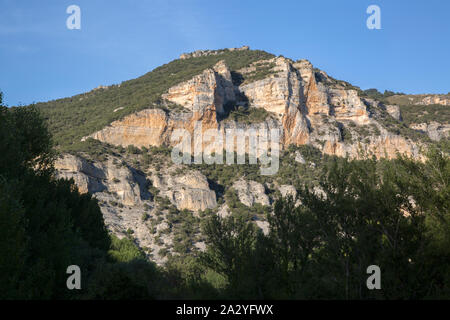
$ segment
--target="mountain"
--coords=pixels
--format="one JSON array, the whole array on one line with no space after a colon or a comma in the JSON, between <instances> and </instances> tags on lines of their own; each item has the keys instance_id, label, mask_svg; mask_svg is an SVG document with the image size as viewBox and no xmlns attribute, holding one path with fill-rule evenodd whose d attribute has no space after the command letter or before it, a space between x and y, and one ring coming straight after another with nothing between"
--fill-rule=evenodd
<instances>
[{"instance_id":1,"label":"mountain","mask_svg":"<svg viewBox=\"0 0 450 320\"><path fill-rule=\"evenodd\" d=\"M232 214L244 215L267 233L266 213L271 212L274 201L281 196L294 195L301 182L310 185L318 195L322 192L318 183L319 169L334 157L362 158L371 157L392 159L401 154L421 160L423 151L433 144L445 147L449 137L448 95L412 96L365 91L344 81L335 79L306 60L294 60L245 47L240 48L198 51L181 55L179 59L157 68L139 78L108 87L100 87L84 94L36 105L47 121L60 155L55 165L59 177L74 179L80 191L92 193L99 201L108 229L119 237L130 237L154 261L163 265L169 254L182 255L202 250L206 247L200 228L204 217L214 214L225 216ZM207 148L206 138L225 136L227 131L255 132L276 130L279 134L279 167L274 175L262 175L259 164L173 163L171 154L180 141L172 139L180 130L191 137L189 159L194 156L196 147ZM237 139L233 149L238 155L250 153L250 141L240 146Z\"/></svg>"}]
</instances>

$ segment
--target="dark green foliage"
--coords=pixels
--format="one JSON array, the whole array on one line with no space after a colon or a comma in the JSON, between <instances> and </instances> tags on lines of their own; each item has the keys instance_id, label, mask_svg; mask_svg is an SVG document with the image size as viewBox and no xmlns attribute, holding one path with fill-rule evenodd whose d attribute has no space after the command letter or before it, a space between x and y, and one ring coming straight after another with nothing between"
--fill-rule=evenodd
<instances>
[{"instance_id":1,"label":"dark green foliage","mask_svg":"<svg viewBox=\"0 0 450 320\"><path fill-rule=\"evenodd\" d=\"M397 93L387 90L384 91L384 93L379 92L377 89L368 89L363 91L362 91L360 95L364 97L375 99L382 102L388 103L387 98L396 95L404 95L404 93Z\"/></svg>"},{"instance_id":2,"label":"dark green foliage","mask_svg":"<svg viewBox=\"0 0 450 320\"><path fill-rule=\"evenodd\" d=\"M224 220L213 216L205 229L209 245L208 250L202 260L205 265L226 278L225 296L235 298L382 299L406 299L449 298L450 224L450 162L448 157L434 150L424 164L404 158L393 161L378 161L372 160L350 161L341 158L331 162L319 180L325 195L314 193L307 186L298 189L301 206L294 205L295 199L281 199L276 202L273 215L269 215L270 231L268 237L255 233L251 224L232 216ZM367 275L366 270L369 265L377 265L381 267L382 290L368 290L366 286Z\"/></svg>"},{"instance_id":3,"label":"dark green foliage","mask_svg":"<svg viewBox=\"0 0 450 320\"><path fill-rule=\"evenodd\" d=\"M117 147L106 143L101 142L92 138L89 138L83 141L76 142L65 148L66 153L75 154L81 153L79 152L86 154L91 160L96 161L106 161L109 155L118 156L122 152L121 147Z\"/></svg>"},{"instance_id":4,"label":"dark green foliage","mask_svg":"<svg viewBox=\"0 0 450 320\"><path fill-rule=\"evenodd\" d=\"M321 151L314 147L307 145L298 146L290 145L287 153L284 153L280 159L279 171L275 177L276 181L280 184L289 184L297 187L301 184L313 185L317 185L320 172L320 167L329 161L334 158L332 157L321 153ZM306 163L305 164L299 163L295 161L295 152L297 151L302 155Z\"/></svg>"},{"instance_id":5,"label":"dark green foliage","mask_svg":"<svg viewBox=\"0 0 450 320\"><path fill-rule=\"evenodd\" d=\"M130 154L141 154L141 150L133 145L129 145L127 148L127 152Z\"/></svg>"},{"instance_id":6,"label":"dark green foliage","mask_svg":"<svg viewBox=\"0 0 450 320\"><path fill-rule=\"evenodd\" d=\"M260 123L264 121L268 118L272 116L272 114L263 108L244 107L240 106L236 106L236 107L229 111L228 115L225 117L229 120L247 124Z\"/></svg>"},{"instance_id":7,"label":"dark green foliage","mask_svg":"<svg viewBox=\"0 0 450 320\"><path fill-rule=\"evenodd\" d=\"M339 129L340 129L342 140L348 142L348 143L352 143L352 139L353 139L351 131L343 125L340 125Z\"/></svg>"},{"instance_id":8,"label":"dark green foliage","mask_svg":"<svg viewBox=\"0 0 450 320\"><path fill-rule=\"evenodd\" d=\"M235 217L231 217L223 219L214 214L206 225L204 231L208 238L208 249L200 258L203 264L226 278L228 283L227 290L227 296L233 298L248 298L258 293L251 284L254 280L250 273L257 268L256 260L252 257L255 246L257 231L253 224L246 223L243 219Z\"/></svg>"},{"instance_id":9,"label":"dark green foliage","mask_svg":"<svg viewBox=\"0 0 450 320\"><path fill-rule=\"evenodd\" d=\"M72 181L57 180L53 179L53 153L51 148L50 137L37 111L32 108L18 108L8 109L0 107L1 154L0 163L0 185L2 201L0 207L0 219L2 234L0 258L1 279L2 286L1 297L7 299L42 299L71 297L75 295L67 290L65 284L67 267L75 262L82 268L88 267L90 263L94 262L98 253L109 248L109 239L98 204L88 195L80 195ZM12 263L17 265L12 269Z\"/></svg>"},{"instance_id":10,"label":"dark green foliage","mask_svg":"<svg viewBox=\"0 0 450 320\"><path fill-rule=\"evenodd\" d=\"M193 168L202 172L208 179L210 183L210 187L218 193L219 197L223 197L224 186L229 186L233 184L233 182L244 176L249 180L254 180L263 183L272 179L272 176L260 176L260 164L249 164L248 156L246 153L245 159L246 159L244 164L237 164L237 155L235 151L234 156L234 163L230 165L224 164L216 164L216 163L209 165L204 163L198 165L193 163ZM225 151L224 153L224 159L225 157Z\"/></svg>"},{"instance_id":11,"label":"dark green foliage","mask_svg":"<svg viewBox=\"0 0 450 320\"><path fill-rule=\"evenodd\" d=\"M131 240L127 238L119 239L115 236L111 236L111 248L108 253L111 258L115 261L120 262L129 262L135 260L142 260L145 258L145 254L137 248L135 244Z\"/></svg>"}]
</instances>

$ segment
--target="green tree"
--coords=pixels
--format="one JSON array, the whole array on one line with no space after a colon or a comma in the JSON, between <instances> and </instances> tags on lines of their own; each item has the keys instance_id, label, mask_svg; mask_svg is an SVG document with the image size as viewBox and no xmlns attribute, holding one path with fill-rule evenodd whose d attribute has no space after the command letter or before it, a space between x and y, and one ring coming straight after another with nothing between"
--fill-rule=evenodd
<instances>
[{"instance_id":1,"label":"green tree","mask_svg":"<svg viewBox=\"0 0 450 320\"><path fill-rule=\"evenodd\" d=\"M73 181L59 180L55 179L53 166L54 156L50 136L42 119L35 108L10 108L0 107L0 187L1 191L0 222L2 233L2 241L0 247L0 270L5 271L0 274L0 281L7 289L0 292L1 298L42 299L75 297L77 293L69 292L66 287L66 269L69 265L78 264L84 270L89 270L97 257L109 247L109 239L102 215L96 201L89 195L80 195ZM89 272L84 272L85 279L89 279ZM14 263L17 267L11 268Z\"/></svg>"}]
</instances>

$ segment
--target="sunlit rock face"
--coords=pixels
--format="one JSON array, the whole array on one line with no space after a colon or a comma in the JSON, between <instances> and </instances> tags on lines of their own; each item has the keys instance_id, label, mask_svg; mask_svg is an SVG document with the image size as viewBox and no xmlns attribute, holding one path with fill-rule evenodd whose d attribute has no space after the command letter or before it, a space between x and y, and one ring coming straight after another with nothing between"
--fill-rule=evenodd
<instances>
[{"instance_id":1,"label":"sunlit rock face","mask_svg":"<svg viewBox=\"0 0 450 320\"><path fill-rule=\"evenodd\" d=\"M247 181L242 179L235 182L232 187L237 193L239 200L245 205L249 207L253 206L256 203L267 206L270 205L269 197L265 193L265 189L263 185L257 182L253 181Z\"/></svg>"},{"instance_id":2,"label":"sunlit rock face","mask_svg":"<svg viewBox=\"0 0 450 320\"><path fill-rule=\"evenodd\" d=\"M153 186L160 190L160 195L165 196L180 210L185 209L196 211L214 208L217 205L215 192L210 189L206 177L198 171L190 171L180 175L175 176L169 175L159 175L155 174L151 178Z\"/></svg>"},{"instance_id":3,"label":"sunlit rock face","mask_svg":"<svg viewBox=\"0 0 450 320\"><path fill-rule=\"evenodd\" d=\"M171 138L175 129L184 129L191 135L192 143L200 140L194 135L203 134L210 129L217 130L217 135L222 134L226 128L233 127L226 118L226 105L245 105L249 108L263 108L274 117L264 125L279 128L281 148L285 148L291 144L297 145L310 144L328 154L358 158L362 151L381 157L394 158L398 152L416 157L418 147L407 138L387 132L368 110L368 106L375 108L382 108L395 118L400 119L399 109L392 106L382 106L378 102L360 97L356 89L330 77L324 72L313 68L312 64L306 60L295 61L281 57L258 61L236 72L246 79L251 79L242 83L234 83L230 70L224 61L220 61L215 65L190 79L172 87L161 98L168 103L174 103L184 108L184 112L167 111L160 109L148 109L125 117L94 133L90 137L110 144L123 146L134 145L140 147L146 146L177 145ZM358 127L379 126L379 134L363 137L357 134ZM352 142L343 138L343 129L352 131L355 138ZM436 129L431 135L437 138L443 132ZM195 131L195 124L201 122L201 131ZM257 128L256 124L246 126Z\"/></svg>"}]
</instances>

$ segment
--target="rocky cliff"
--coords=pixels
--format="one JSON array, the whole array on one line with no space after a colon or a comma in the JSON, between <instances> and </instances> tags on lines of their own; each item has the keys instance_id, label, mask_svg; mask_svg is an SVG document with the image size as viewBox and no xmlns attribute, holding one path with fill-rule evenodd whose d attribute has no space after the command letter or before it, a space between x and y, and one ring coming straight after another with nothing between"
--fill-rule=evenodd
<instances>
[{"instance_id":1,"label":"rocky cliff","mask_svg":"<svg viewBox=\"0 0 450 320\"><path fill-rule=\"evenodd\" d=\"M281 129L281 147L285 148L291 144L297 145L310 144L320 149L325 153L340 156L358 157L361 150L367 154L373 154L378 157L395 157L397 152L418 157L418 145L406 137L389 132L369 109L384 108L397 120L401 116L390 106L386 107L373 100L360 97L357 90L350 88L346 83L330 78L325 72L315 70L309 61L303 60L295 62L282 57L258 61L234 73L247 80L240 84L232 79L231 72L225 62L221 61L211 68L205 70L200 74L187 81L170 88L161 98L168 103L174 103L183 107L183 112L168 112L162 109L149 109L130 115L91 135L95 139L116 145L145 147L176 144L169 139L175 129L184 129L193 134L195 121L201 121L203 132L212 128L220 132L237 125L223 120L230 105L239 105L248 108L260 108L275 116L276 122L275 126ZM344 136L343 131L350 132L353 139ZM268 128L275 125L266 123ZM361 130L366 134L360 135ZM372 134L368 128L372 128Z\"/></svg>"}]
</instances>

